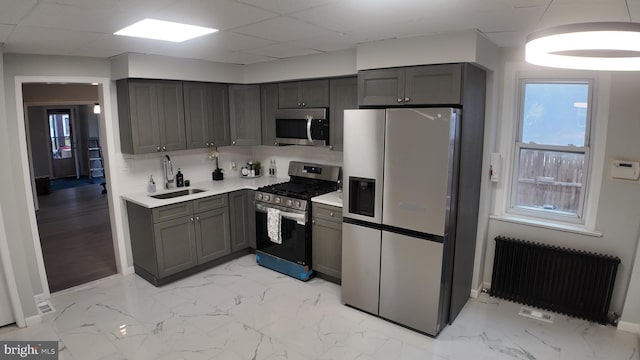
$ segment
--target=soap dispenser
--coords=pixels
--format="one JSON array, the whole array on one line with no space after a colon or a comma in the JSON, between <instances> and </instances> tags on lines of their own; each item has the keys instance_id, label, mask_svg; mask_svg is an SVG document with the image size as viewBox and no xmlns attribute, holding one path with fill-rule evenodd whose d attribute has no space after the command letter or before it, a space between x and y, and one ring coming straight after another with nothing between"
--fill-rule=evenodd
<instances>
[{"instance_id":1,"label":"soap dispenser","mask_svg":"<svg viewBox=\"0 0 640 360\"><path fill-rule=\"evenodd\" d=\"M184 185L184 177L180 170L180 168L179 167L176 176L176 186L179 187L183 187Z\"/></svg>"},{"instance_id":2,"label":"soap dispenser","mask_svg":"<svg viewBox=\"0 0 640 360\"><path fill-rule=\"evenodd\" d=\"M150 175L150 178L148 184L147 190L149 193L153 193L156 192L156 185L154 180L153 179L152 175Z\"/></svg>"}]
</instances>

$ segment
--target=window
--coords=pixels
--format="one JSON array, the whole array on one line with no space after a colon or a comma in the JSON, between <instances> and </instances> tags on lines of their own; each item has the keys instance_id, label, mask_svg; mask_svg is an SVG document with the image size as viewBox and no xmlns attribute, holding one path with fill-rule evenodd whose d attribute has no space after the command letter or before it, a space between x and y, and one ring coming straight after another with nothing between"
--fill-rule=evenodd
<instances>
[{"instance_id":1,"label":"window","mask_svg":"<svg viewBox=\"0 0 640 360\"><path fill-rule=\"evenodd\" d=\"M590 126L591 112L592 80L562 80L520 79L520 100L518 130L515 147L513 184L511 196L511 212L557 220L583 222L583 211L586 198L586 186L588 182Z\"/></svg>"},{"instance_id":2,"label":"window","mask_svg":"<svg viewBox=\"0 0 640 360\"><path fill-rule=\"evenodd\" d=\"M72 133L70 121L70 113L67 109L66 111L49 111L48 115L51 143L52 159L64 159L72 157L72 146L71 135Z\"/></svg>"}]
</instances>

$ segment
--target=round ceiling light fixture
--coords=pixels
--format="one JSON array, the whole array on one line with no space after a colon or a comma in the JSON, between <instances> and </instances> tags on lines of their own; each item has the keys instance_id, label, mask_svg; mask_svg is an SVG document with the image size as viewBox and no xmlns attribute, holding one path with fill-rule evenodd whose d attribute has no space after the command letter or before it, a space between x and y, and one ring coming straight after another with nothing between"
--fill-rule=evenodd
<instances>
[{"instance_id":1,"label":"round ceiling light fixture","mask_svg":"<svg viewBox=\"0 0 640 360\"><path fill-rule=\"evenodd\" d=\"M525 48L525 58L527 62L538 65L561 68L589 70L622 71L640 71L640 24L625 22L598 22L564 25L533 33L528 36Z\"/></svg>"}]
</instances>

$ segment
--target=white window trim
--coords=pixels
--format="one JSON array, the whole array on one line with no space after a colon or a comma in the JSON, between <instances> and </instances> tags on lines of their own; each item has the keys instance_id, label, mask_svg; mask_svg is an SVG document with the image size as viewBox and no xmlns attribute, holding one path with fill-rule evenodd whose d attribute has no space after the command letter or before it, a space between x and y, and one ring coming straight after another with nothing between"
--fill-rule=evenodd
<instances>
[{"instance_id":1,"label":"white window trim","mask_svg":"<svg viewBox=\"0 0 640 360\"><path fill-rule=\"evenodd\" d=\"M528 225L596 236L602 236L600 232L596 230L597 224L597 213L604 169L605 149L609 108L609 96L611 85L610 73L606 72L576 71L547 69L520 62L507 62L504 71L502 100L497 142L496 147L502 158L502 173L496 187L491 219L522 223ZM591 123L593 137L590 138L590 172L585 197L587 203L584 207L583 215L584 223L554 221L522 214L506 213L511 206L510 199L513 180L514 160L519 118L519 82L520 78L563 79L589 78L594 79L593 104Z\"/></svg>"}]
</instances>

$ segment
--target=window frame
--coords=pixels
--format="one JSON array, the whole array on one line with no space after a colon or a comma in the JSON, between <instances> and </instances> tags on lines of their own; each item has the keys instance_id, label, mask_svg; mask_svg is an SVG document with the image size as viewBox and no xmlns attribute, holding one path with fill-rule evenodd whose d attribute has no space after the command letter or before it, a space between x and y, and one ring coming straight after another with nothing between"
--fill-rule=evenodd
<instances>
[{"instance_id":1,"label":"window frame","mask_svg":"<svg viewBox=\"0 0 640 360\"><path fill-rule=\"evenodd\" d=\"M592 146L591 139L595 138L594 129L592 122L595 116L595 106L594 108L596 82L596 78L579 76L573 77L547 75L545 76L517 76L517 101L515 119L515 135L512 149L513 165L510 177L511 186L508 193L506 213L528 217L584 225L586 224L586 209L589 203L589 189L592 173ZM525 87L528 84L587 84L588 88L584 146L547 145L523 143ZM582 183L578 208L575 214L567 212L535 208L516 205L518 182L520 171L520 153L524 149L561 152L566 153L584 154L584 161Z\"/></svg>"}]
</instances>

